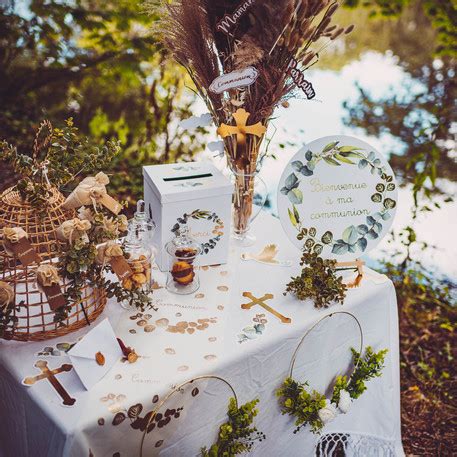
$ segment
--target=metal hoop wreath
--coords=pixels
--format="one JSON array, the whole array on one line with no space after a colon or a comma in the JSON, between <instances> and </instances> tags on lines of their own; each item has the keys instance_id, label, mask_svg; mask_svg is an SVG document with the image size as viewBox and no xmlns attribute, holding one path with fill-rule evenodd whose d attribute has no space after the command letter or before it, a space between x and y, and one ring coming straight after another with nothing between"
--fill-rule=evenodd
<instances>
[{"instance_id":1,"label":"metal hoop wreath","mask_svg":"<svg viewBox=\"0 0 457 457\"><path fill-rule=\"evenodd\" d=\"M140 448L140 457L143 457L143 453L144 443L148 429L150 425L156 416L158 412L171 396L180 391L184 387L198 380L205 379L215 379L221 381L227 385L231 391L235 400L237 409L238 407L238 398L234 389L232 385L225 379L221 377L214 375L201 375L186 381L173 388L157 406L153 411L149 419L142 436Z\"/></svg>"},{"instance_id":2,"label":"metal hoop wreath","mask_svg":"<svg viewBox=\"0 0 457 457\"><path fill-rule=\"evenodd\" d=\"M326 319L331 317L337 314L345 314L350 316L356 321L360 334L360 343L359 354L363 355L362 354L363 344L363 333L361 325L358 319L352 313L345 311L337 311L329 314L325 316L320 319L307 330L300 340L293 354L291 361L289 372L289 377L292 378L295 363L298 352L301 347L303 342L305 339L317 325ZM358 360L351 373L351 377L358 365Z\"/></svg>"}]
</instances>

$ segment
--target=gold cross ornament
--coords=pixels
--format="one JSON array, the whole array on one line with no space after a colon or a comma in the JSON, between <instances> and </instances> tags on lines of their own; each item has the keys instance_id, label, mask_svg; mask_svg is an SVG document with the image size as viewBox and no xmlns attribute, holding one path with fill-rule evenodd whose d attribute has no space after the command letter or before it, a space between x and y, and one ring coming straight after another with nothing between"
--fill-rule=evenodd
<instances>
[{"instance_id":1,"label":"gold cross ornament","mask_svg":"<svg viewBox=\"0 0 457 457\"><path fill-rule=\"evenodd\" d=\"M226 138L227 136L236 135L237 137L237 142L240 146L246 144L246 135L249 134L254 135L260 137L267 131L266 127L260 122L253 125L246 125L250 115L251 114L241 107L232 115L237 125L232 126L222 123L218 129L217 132L222 138Z\"/></svg>"},{"instance_id":2,"label":"gold cross ornament","mask_svg":"<svg viewBox=\"0 0 457 457\"><path fill-rule=\"evenodd\" d=\"M290 318L286 317L265 303L266 300L269 300L274 298L273 294L265 294L262 298L257 298L250 292L243 292L243 296L251 300L251 302L246 304L242 304L241 307L243 309L250 309L254 306L258 305L281 320L282 323L290 323L292 322Z\"/></svg>"}]
</instances>

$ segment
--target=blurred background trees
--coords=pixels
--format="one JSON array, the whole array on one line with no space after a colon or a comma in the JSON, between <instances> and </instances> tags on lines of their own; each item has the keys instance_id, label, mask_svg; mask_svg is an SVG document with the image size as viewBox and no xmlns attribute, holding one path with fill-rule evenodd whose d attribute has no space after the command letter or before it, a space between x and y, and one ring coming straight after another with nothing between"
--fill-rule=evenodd
<instances>
[{"instance_id":1,"label":"blurred background trees","mask_svg":"<svg viewBox=\"0 0 457 457\"><path fill-rule=\"evenodd\" d=\"M7 0L0 8L0 137L18 145L23 153L29 150L34 130L44 117L57 125L70 116L85 135L89 133L95 142L112 136L121 140L123 153L112 166L117 172L114 183L121 195L130 200L141 194L141 164L188 160L204 148L195 135L177 128L180 119L190 116L195 96L185 85L192 85L180 67L169 61L155 42L151 29L154 19L146 14L140 0L77 0L71 1L43 0ZM360 87L360 100L346 104L348 125L363 128L368 134L378 136L386 132L397 138L403 146L400 151L389 151L393 168L403 181L414 183L416 194L420 192L429 197L441 189L437 182L440 178L455 180L457 169L455 158L456 108L455 58L457 46L457 10L454 2L447 0L344 0L346 8L340 12L342 23L355 23L357 32L348 36L342 48L323 55L318 67L338 70L367 51L391 52L398 58L399 64L411 77L411 89L405 97L396 94L376 100ZM427 202L421 209L431 207Z\"/></svg>"},{"instance_id":2,"label":"blurred background trees","mask_svg":"<svg viewBox=\"0 0 457 457\"><path fill-rule=\"evenodd\" d=\"M29 152L33 139L34 131L42 118L47 118L57 127L67 118L72 117L82 133L90 135L96 142L105 138L116 137L121 141L123 153L113 164L116 173L113 183L121 196L129 200L136 199L142 192L141 164L188 160L202 149L193 136L177 129L178 120L190 116L190 107L194 98L183 92L187 81L183 70L169 62L156 44L151 33L152 19L143 10L139 0L79 0L68 2L50 0L10 1L0 9L0 138L18 145L21 152ZM3 170L3 177L11 174L10 170ZM10 176L9 182L14 182L14 177Z\"/></svg>"},{"instance_id":3,"label":"blurred background trees","mask_svg":"<svg viewBox=\"0 0 457 457\"><path fill-rule=\"evenodd\" d=\"M370 18L392 18L388 31L378 35L377 45L384 46L398 57L401 68L409 75L410 81L404 96L394 93L380 99L373 98L360 87L360 97L356 102L344 104L347 111L345 124L363 128L368 134L378 137L386 133L395 137L402 146L401 151L390 151L390 162L400 180L404 183L413 183L413 189L416 211L429 211L433 205L432 196L438 193L446 193L444 180L456 181L457 175L456 148L457 122L457 85L456 81L457 31L457 3L447 0L346 0L346 6L353 8L364 6ZM420 197L426 197L420 203ZM371 48L377 46L370 43Z\"/></svg>"}]
</instances>

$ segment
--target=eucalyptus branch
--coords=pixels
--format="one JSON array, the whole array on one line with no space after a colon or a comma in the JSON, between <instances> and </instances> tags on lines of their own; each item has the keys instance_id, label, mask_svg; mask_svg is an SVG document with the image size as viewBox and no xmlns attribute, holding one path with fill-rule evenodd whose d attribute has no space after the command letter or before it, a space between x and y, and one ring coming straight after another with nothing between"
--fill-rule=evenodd
<instances>
[{"instance_id":1,"label":"eucalyptus branch","mask_svg":"<svg viewBox=\"0 0 457 457\"><path fill-rule=\"evenodd\" d=\"M339 411L344 414L348 412L352 402L361 396L367 389L366 382L376 377L381 376L384 365L387 349L375 353L369 345L363 355L351 347L352 361L355 368L349 378L345 375L336 376L330 398L315 390L308 391L308 382L301 383L288 376L284 381L280 388L276 391L276 395L279 399L282 414L287 414L295 418L295 425L294 434L298 433L300 429L308 425L312 433L320 433L326 423L335 418Z\"/></svg>"},{"instance_id":2,"label":"eucalyptus branch","mask_svg":"<svg viewBox=\"0 0 457 457\"><path fill-rule=\"evenodd\" d=\"M235 399L231 398L229 402L228 413L228 421L220 426L217 441L208 450L205 446L201 450L201 457L232 457L250 451L256 441L262 442L267 437L263 433L258 431L256 427L252 427L253 420L258 413L256 406L260 400L253 400L239 407Z\"/></svg>"},{"instance_id":3,"label":"eucalyptus branch","mask_svg":"<svg viewBox=\"0 0 457 457\"><path fill-rule=\"evenodd\" d=\"M74 125L72 118L68 118L62 129L52 127L48 121L43 121L38 129L33 146L33 157L18 153L17 148L4 141L0 141L0 160L10 164L13 168L22 178L18 181L17 188L23 198L36 207L46 203L50 195L51 187L62 188L83 172L91 172L106 167L120 150L120 143L116 141L108 141L101 147L92 143L87 137L81 137L78 130ZM42 133L46 127L48 134L42 141ZM38 156L45 149L44 157L40 160Z\"/></svg>"},{"instance_id":4,"label":"eucalyptus branch","mask_svg":"<svg viewBox=\"0 0 457 457\"><path fill-rule=\"evenodd\" d=\"M308 247L304 246L300 264L303 268L300 276L292 277L286 288L284 295L291 293L295 295L299 300L305 300L309 299L313 300L315 308L326 308L333 303L343 303L346 296L347 287L343 282L342 276L337 276L336 260L324 259L312 250L313 245Z\"/></svg>"}]
</instances>

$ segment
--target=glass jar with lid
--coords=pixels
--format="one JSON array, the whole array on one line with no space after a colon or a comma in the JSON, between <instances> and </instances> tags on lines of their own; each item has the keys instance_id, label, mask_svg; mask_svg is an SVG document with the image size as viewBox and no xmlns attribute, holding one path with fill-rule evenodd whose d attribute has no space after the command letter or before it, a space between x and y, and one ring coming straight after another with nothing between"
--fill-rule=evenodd
<instances>
[{"instance_id":1,"label":"glass jar with lid","mask_svg":"<svg viewBox=\"0 0 457 457\"><path fill-rule=\"evenodd\" d=\"M182 295L186 294L190 294L198 290L200 285L198 273L198 257L201 252L200 245L191 237L188 226L182 226L177 235L177 236L166 245L166 250L169 256L169 267L167 275L167 279L166 288L171 292Z\"/></svg>"},{"instance_id":2,"label":"glass jar with lid","mask_svg":"<svg viewBox=\"0 0 457 457\"><path fill-rule=\"evenodd\" d=\"M155 257L156 249L153 243L153 239L156 229L156 225L153 221L151 215L148 217L145 211L145 204L144 200L138 200L137 204L136 211L133 218L129 222L129 230L132 230L141 241L141 243L150 248L152 253Z\"/></svg>"},{"instance_id":3,"label":"glass jar with lid","mask_svg":"<svg viewBox=\"0 0 457 457\"><path fill-rule=\"evenodd\" d=\"M122 286L126 289L132 291L137 291L146 294L150 294L152 287L152 280L151 275L153 254L151 248L144 243L140 232L136 231L134 225L129 225L129 230L124 242L124 252L128 263L132 271L132 274L122 280ZM129 308L128 304L122 304L124 307Z\"/></svg>"}]
</instances>

